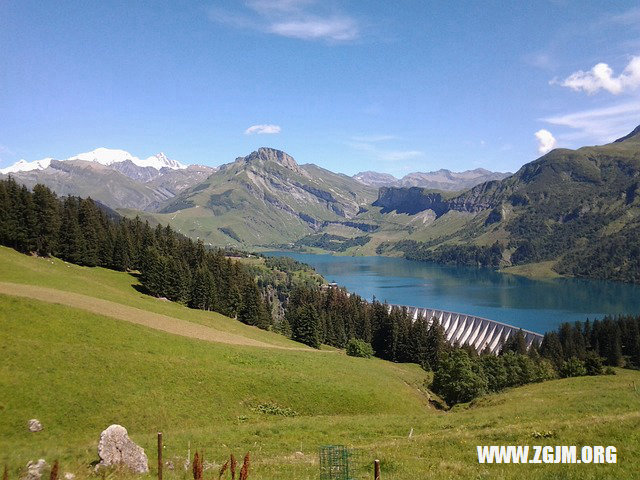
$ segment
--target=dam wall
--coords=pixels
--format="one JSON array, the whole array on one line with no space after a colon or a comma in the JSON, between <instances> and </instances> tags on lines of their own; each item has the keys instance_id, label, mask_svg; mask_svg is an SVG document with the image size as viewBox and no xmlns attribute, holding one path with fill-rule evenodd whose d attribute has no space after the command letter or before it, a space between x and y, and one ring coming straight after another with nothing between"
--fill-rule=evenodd
<instances>
[{"instance_id":1,"label":"dam wall","mask_svg":"<svg viewBox=\"0 0 640 480\"><path fill-rule=\"evenodd\" d=\"M461 345L471 345L476 351L481 352L488 348L491 353L498 354L504 342L513 335L522 330L527 346L530 347L534 342L541 343L543 335L489 319L470 315L446 311L411 306L389 305L390 309L394 307L405 308L414 321L421 316L429 320L429 326L435 318L443 328L448 342L452 344L457 343Z\"/></svg>"}]
</instances>

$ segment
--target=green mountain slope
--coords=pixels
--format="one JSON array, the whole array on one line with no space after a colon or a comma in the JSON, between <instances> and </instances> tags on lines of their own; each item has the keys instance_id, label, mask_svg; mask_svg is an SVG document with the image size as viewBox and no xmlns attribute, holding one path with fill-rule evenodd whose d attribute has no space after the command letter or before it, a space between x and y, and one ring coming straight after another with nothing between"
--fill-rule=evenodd
<instances>
[{"instance_id":1,"label":"green mountain slope","mask_svg":"<svg viewBox=\"0 0 640 480\"><path fill-rule=\"evenodd\" d=\"M512 176L504 180L484 183L458 195L447 194L416 188L408 189L382 188L374 205L378 207L382 223L388 217L405 216L404 228L383 227L374 235L391 237L377 251L403 251L412 258L465 263L482 263L480 257L465 255L465 249L480 247L488 248L496 243L500 250L498 257L494 256L492 265L519 265L554 260L556 271L566 274L640 282L640 198L638 194L640 182L640 132L636 132L605 146L584 147L577 150L557 149L524 166ZM413 221L420 215L424 221L422 226ZM401 238L393 232L409 234Z\"/></svg>"},{"instance_id":2,"label":"green mountain slope","mask_svg":"<svg viewBox=\"0 0 640 480\"><path fill-rule=\"evenodd\" d=\"M188 453L198 449L212 465L205 475L212 478L231 451L238 456L251 451L251 478L270 480L316 478L318 474L318 447L325 444L345 444L359 451L353 462L354 478L369 478L373 458L380 458L386 480L414 478L521 478L525 468L529 478L633 478L639 467L637 427L640 420L637 392L629 385L640 382L639 372L618 369L615 376L585 377L551 381L512 389L442 413L429 406L423 382L429 375L414 365L394 364L375 359L352 358L336 351L290 350L285 347L297 345L277 335L253 328L214 313L194 310L139 294L135 277L125 273L70 265L58 260L26 256L0 247L0 282L47 287L62 294L73 292L150 312L195 322L214 331L228 332L283 348L262 347L198 340L113 318L109 310L97 315L83 308L64 305L54 297L44 302L0 293L0 462L8 466L9 478L17 478L29 459L59 460L61 472L73 472L80 478L91 478L99 433L112 422L127 426L132 439L144 447L154 476L156 431L164 431L164 459L176 465L174 470L164 469L167 480L182 480L190 474L182 469ZM475 446L487 443L525 445L617 445L619 463L612 465L479 465ZM26 429L27 420L36 417L44 424L44 430L34 435ZM122 472L108 472L109 478L131 478Z\"/></svg>"},{"instance_id":3,"label":"green mountain slope","mask_svg":"<svg viewBox=\"0 0 640 480\"><path fill-rule=\"evenodd\" d=\"M271 245L292 242L301 237L320 230L327 225L349 223L357 214L362 206L369 204L375 197L375 190L344 175L336 174L314 165L298 165L292 157L278 150L263 148L224 166L205 181L183 192L160 207L155 217L162 222L169 222L183 233L203 238L214 244L254 245Z\"/></svg>"}]
</instances>

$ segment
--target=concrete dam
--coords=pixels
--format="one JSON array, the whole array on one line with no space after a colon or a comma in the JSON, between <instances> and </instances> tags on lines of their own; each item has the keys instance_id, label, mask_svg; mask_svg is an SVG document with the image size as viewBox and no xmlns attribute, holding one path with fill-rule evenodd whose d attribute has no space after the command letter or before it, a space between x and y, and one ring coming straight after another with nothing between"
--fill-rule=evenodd
<instances>
[{"instance_id":1,"label":"concrete dam","mask_svg":"<svg viewBox=\"0 0 640 480\"><path fill-rule=\"evenodd\" d=\"M489 351L494 354L499 353L503 343L511 336L522 330L528 348L534 342L541 343L543 335L496 321L475 316L458 313L411 306L389 305L390 309L394 307L405 308L414 321L422 316L428 320L430 325L435 317L444 330L447 341L452 344L456 342L461 345L472 345L479 353L488 347Z\"/></svg>"}]
</instances>

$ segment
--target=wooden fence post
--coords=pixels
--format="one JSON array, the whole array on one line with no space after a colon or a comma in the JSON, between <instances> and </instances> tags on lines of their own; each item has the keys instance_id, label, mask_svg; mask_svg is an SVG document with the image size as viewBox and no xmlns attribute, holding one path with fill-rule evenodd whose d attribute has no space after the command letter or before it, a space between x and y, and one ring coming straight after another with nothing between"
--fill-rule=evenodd
<instances>
[{"instance_id":1,"label":"wooden fence post","mask_svg":"<svg viewBox=\"0 0 640 480\"><path fill-rule=\"evenodd\" d=\"M162 480L163 468L163 460L162 456L163 444L162 432L158 432L157 438L158 458L158 480Z\"/></svg>"},{"instance_id":2,"label":"wooden fence post","mask_svg":"<svg viewBox=\"0 0 640 480\"><path fill-rule=\"evenodd\" d=\"M374 480L380 480L380 461L376 459L374 462Z\"/></svg>"}]
</instances>

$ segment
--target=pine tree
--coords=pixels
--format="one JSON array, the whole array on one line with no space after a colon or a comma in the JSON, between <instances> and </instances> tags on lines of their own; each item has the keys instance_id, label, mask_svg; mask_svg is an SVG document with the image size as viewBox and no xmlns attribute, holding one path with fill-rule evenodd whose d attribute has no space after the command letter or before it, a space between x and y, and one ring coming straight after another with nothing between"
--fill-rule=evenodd
<instances>
[{"instance_id":1,"label":"pine tree","mask_svg":"<svg viewBox=\"0 0 640 480\"><path fill-rule=\"evenodd\" d=\"M100 255L100 249L102 234L102 230L98 215L97 208L92 200L89 198L80 200L78 215L78 222L84 238L84 251L81 260L81 264L88 266L95 266L99 265Z\"/></svg>"},{"instance_id":2,"label":"pine tree","mask_svg":"<svg viewBox=\"0 0 640 480\"><path fill-rule=\"evenodd\" d=\"M59 256L65 260L77 264L82 264L85 254L85 239L82 233L78 220L78 200L73 197L66 197L63 204L62 220L59 237Z\"/></svg>"},{"instance_id":3,"label":"pine tree","mask_svg":"<svg viewBox=\"0 0 640 480\"><path fill-rule=\"evenodd\" d=\"M246 324L256 326L263 329L268 329L270 323L267 317L266 309L259 292L256 284L252 279L248 279L245 284L241 292L242 298L241 304L237 313L238 320Z\"/></svg>"},{"instance_id":4,"label":"pine tree","mask_svg":"<svg viewBox=\"0 0 640 480\"><path fill-rule=\"evenodd\" d=\"M387 303L383 304L374 301L373 308L373 327L372 346L378 357L388 360L393 360L394 356L395 344L397 337L395 337L396 332L394 326Z\"/></svg>"},{"instance_id":5,"label":"pine tree","mask_svg":"<svg viewBox=\"0 0 640 480\"><path fill-rule=\"evenodd\" d=\"M38 254L42 256L51 256L56 249L60 225L59 201L53 192L43 185L37 183L33 190L33 197L35 221L34 230L34 247Z\"/></svg>"},{"instance_id":6,"label":"pine tree","mask_svg":"<svg viewBox=\"0 0 640 480\"><path fill-rule=\"evenodd\" d=\"M20 189L19 196L16 200L16 205L18 213L19 219L16 229L16 243L15 247L22 252L27 253L35 251L36 247L35 239L36 235L37 219L35 213L35 206L33 200L33 196L24 184Z\"/></svg>"},{"instance_id":7,"label":"pine tree","mask_svg":"<svg viewBox=\"0 0 640 480\"><path fill-rule=\"evenodd\" d=\"M520 328L516 333L509 336L507 340L503 344L501 350L501 354L510 351L524 356L527 352L526 340L523 332Z\"/></svg>"},{"instance_id":8,"label":"pine tree","mask_svg":"<svg viewBox=\"0 0 640 480\"><path fill-rule=\"evenodd\" d=\"M564 359L563 348L557 333L553 332L545 333L540 349L540 354L551 361L558 371L562 366Z\"/></svg>"},{"instance_id":9,"label":"pine tree","mask_svg":"<svg viewBox=\"0 0 640 480\"><path fill-rule=\"evenodd\" d=\"M119 224L115 234L115 239L113 249L112 265L116 270L125 271L132 266L132 251L133 249L131 240L126 223L124 221Z\"/></svg>"},{"instance_id":10,"label":"pine tree","mask_svg":"<svg viewBox=\"0 0 640 480\"><path fill-rule=\"evenodd\" d=\"M433 317L429 328L426 346L426 355L428 364L431 370L435 370L437 367L441 358L448 350L444 329L440 324L436 317Z\"/></svg>"},{"instance_id":11,"label":"pine tree","mask_svg":"<svg viewBox=\"0 0 640 480\"><path fill-rule=\"evenodd\" d=\"M308 304L297 308L288 315L288 319L292 330L292 339L310 346L314 348L320 348L319 321L319 315L316 309L313 305Z\"/></svg>"},{"instance_id":12,"label":"pine tree","mask_svg":"<svg viewBox=\"0 0 640 480\"><path fill-rule=\"evenodd\" d=\"M210 271L204 266L200 266L196 270L192 278L191 292L189 306L193 308L201 309L205 310L209 309L209 304L211 296L211 283L210 279L211 275Z\"/></svg>"}]
</instances>

